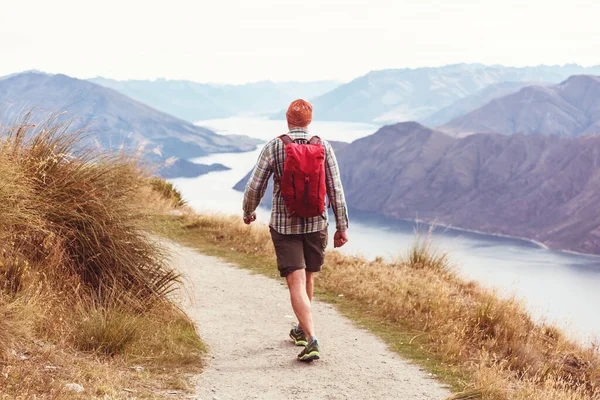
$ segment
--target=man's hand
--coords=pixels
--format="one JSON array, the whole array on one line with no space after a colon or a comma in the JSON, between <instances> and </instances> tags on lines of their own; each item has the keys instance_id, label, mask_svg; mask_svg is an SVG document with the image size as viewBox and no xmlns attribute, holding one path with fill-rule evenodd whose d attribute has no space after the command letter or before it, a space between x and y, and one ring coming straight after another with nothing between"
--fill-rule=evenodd
<instances>
[{"instance_id":1,"label":"man's hand","mask_svg":"<svg viewBox=\"0 0 600 400\"><path fill-rule=\"evenodd\" d=\"M344 246L348 241L348 237L346 231L336 231L335 235L334 236L334 248L338 248Z\"/></svg>"},{"instance_id":2,"label":"man's hand","mask_svg":"<svg viewBox=\"0 0 600 400\"><path fill-rule=\"evenodd\" d=\"M246 225L250 225L252 222L256 221L256 213L253 213L252 215L243 218L244 222Z\"/></svg>"}]
</instances>

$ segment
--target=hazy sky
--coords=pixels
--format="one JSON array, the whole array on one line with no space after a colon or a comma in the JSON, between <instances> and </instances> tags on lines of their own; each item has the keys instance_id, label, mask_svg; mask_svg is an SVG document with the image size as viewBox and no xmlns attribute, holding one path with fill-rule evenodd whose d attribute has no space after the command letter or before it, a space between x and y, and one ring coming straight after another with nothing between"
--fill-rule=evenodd
<instances>
[{"instance_id":1,"label":"hazy sky","mask_svg":"<svg viewBox=\"0 0 600 400\"><path fill-rule=\"evenodd\" d=\"M578 63L586 66L600 64L600 0L373 0L236 0L192 1L170 0L51 0L0 0L0 76L32 68L84 78L101 76L119 79L150 79L160 77L189 80L238 83L265 79L282 80L351 79L374 69L432 66L463 62L480 62L488 64L525 65Z\"/></svg>"}]
</instances>

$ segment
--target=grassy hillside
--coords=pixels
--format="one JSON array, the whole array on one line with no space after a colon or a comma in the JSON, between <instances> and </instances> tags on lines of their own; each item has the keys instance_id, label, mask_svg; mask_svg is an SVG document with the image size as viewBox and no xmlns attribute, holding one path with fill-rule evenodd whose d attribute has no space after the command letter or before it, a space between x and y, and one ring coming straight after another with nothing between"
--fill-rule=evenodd
<instances>
[{"instance_id":1,"label":"grassy hillside","mask_svg":"<svg viewBox=\"0 0 600 400\"><path fill-rule=\"evenodd\" d=\"M141 228L142 224L162 207L170 207L152 187L147 176L133 160L117 155L104 154L81 146L82 132L71 132L68 126L51 119L37 126L25 121L2 129L0 136L0 300L0 398L74 399L139 397L160 398L169 390L186 391L187 383L180 378L187 372L197 371L201 365L204 348L192 322L169 300L178 292L179 274L168 266L166 256ZM85 391L79 393L67 384L80 384Z\"/></svg>"},{"instance_id":2,"label":"grassy hillside","mask_svg":"<svg viewBox=\"0 0 600 400\"><path fill-rule=\"evenodd\" d=\"M201 216L185 210L183 199L170 183L151 178L132 160L120 155L105 154L81 145L82 132L70 132L68 125L49 120L37 127L26 122L3 128L0 134L0 337L0 398L20 399L161 398L174 390L180 396L188 390L187 373L199 372L205 350L190 319L171 301L179 295L179 274L169 267L166 256L148 234L148 228L263 274L276 277L275 257L267 228L263 226L244 226L238 217ZM446 254L437 253L426 238L421 238L405 256L392 264L379 259L371 262L330 251L324 271L317 279L318 297L337 305L342 312L386 341L392 349L421 365L456 389L455 399L549 399L579 400L600 398L600 358L597 347L585 348L570 341L554 326L536 325L516 299L501 299L472 282L466 282L456 275ZM176 208L186 211L175 217L166 212ZM82 385L84 392L75 392L71 384Z\"/></svg>"},{"instance_id":3,"label":"grassy hillside","mask_svg":"<svg viewBox=\"0 0 600 400\"><path fill-rule=\"evenodd\" d=\"M600 358L597 347L585 348L570 341L555 326L536 325L518 300L500 298L473 282L467 282L454 273L452 263L445 254L437 252L426 237L421 237L404 256L394 263L387 263L380 259L370 262L364 259L344 256L334 251L328 253L324 271L317 277L316 284L319 298L336 304L341 311L358 323L378 335L401 355L413 360L452 386L457 393L454 399L516 400L521 399L560 399L579 400L600 398ZM241 266L272 277L277 278L276 260L267 226L245 226L238 217L198 215L191 212L187 215L166 217L154 229L210 254L220 256Z\"/></svg>"}]
</instances>

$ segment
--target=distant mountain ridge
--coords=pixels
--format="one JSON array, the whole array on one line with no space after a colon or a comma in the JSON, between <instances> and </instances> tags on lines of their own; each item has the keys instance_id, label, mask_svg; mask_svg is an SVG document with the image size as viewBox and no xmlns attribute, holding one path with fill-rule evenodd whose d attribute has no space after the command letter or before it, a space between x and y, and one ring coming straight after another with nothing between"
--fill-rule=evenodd
<instances>
[{"instance_id":1,"label":"distant mountain ridge","mask_svg":"<svg viewBox=\"0 0 600 400\"><path fill-rule=\"evenodd\" d=\"M5 122L11 122L20 114L29 110L34 110L34 118L42 118L49 113L66 112L65 118L75 118L75 127L88 126L93 136L103 147L116 149L122 145L133 150L144 144L148 150L155 149L154 153L149 154L149 159L155 160L159 158L178 157L177 168L182 169L188 167L199 169L184 160L216 152L252 151L258 141L246 137L232 136L221 136L207 129L199 127L161 112L127 97L115 91L90 82L69 77L61 74L53 75L30 72L16 75L0 81L0 115Z\"/></svg>"},{"instance_id":2,"label":"distant mountain ridge","mask_svg":"<svg viewBox=\"0 0 600 400\"><path fill-rule=\"evenodd\" d=\"M541 82L558 83L572 75L583 74L600 74L600 66L592 67L583 67L572 64L562 66L508 67L496 65L490 66L479 64L458 64L440 67L407 69L394 69L371 72L314 99L315 119L321 120L388 123L414 120L425 121L437 112L459 100L474 94L492 85L502 82Z\"/></svg>"},{"instance_id":3,"label":"distant mountain ridge","mask_svg":"<svg viewBox=\"0 0 600 400\"><path fill-rule=\"evenodd\" d=\"M347 199L350 207L396 218L415 219L490 233L529 238L544 243L553 248L600 254L600 215L597 211L597 200L600 196L600 135L577 138L562 138L557 136L477 134L462 138L455 138L415 123L403 123L382 128L375 134L358 140L340 149L337 154Z\"/></svg>"},{"instance_id":4,"label":"distant mountain ridge","mask_svg":"<svg viewBox=\"0 0 600 400\"><path fill-rule=\"evenodd\" d=\"M279 82L263 81L241 85L207 84L181 80L172 80L160 79L151 81L147 80L136 80L118 81L99 77L90 79L90 81L115 90L155 108L191 122L210 119L224 118L236 116L243 114L268 114L287 106L291 101L297 98L311 99L329 91L342 84L336 81L290 82Z\"/></svg>"},{"instance_id":5,"label":"distant mountain ridge","mask_svg":"<svg viewBox=\"0 0 600 400\"><path fill-rule=\"evenodd\" d=\"M505 134L517 133L555 135L570 137L600 133L600 76L577 75L569 78L560 84L551 86L528 86L513 94L496 99L477 109L463 116L459 117L440 127L445 132L462 135L479 132L485 133L489 132Z\"/></svg>"},{"instance_id":6,"label":"distant mountain ridge","mask_svg":"<svg viewBox=\"0 0 600 400\"><path fill-rule=\"evenodd\" d=\"M492 84L475 93L460 99L448 106L421 120L420 122L427 126L434 127L442 125L449 122L454 119L477 109L495 99L517 92L524 87L533 85L544 86L548 86L551 84L524 81L522 82L501 82Z\"/></svg>"}]
</instances>

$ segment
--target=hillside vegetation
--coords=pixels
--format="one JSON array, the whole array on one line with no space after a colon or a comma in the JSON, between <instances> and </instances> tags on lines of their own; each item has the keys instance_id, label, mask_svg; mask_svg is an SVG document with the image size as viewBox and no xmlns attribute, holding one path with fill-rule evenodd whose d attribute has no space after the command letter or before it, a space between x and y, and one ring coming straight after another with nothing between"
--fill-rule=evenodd
<instances>
[{"instance_id":1,"label":"hillside vegetation","mask_svg":"<svg viewBox=\"0 0 600 400\"><path fill-rule=\"evenodd\" d=\"M328 253L324 270L315 280L319 298L337 304L341 311L388 342L392 349L418 363L451 385L458 392L453 399L517 400L522 399L560 399L579 400L600 398L600 358L596 347L585 348L570 341L556 327L535 324L518 300L500 298L473 282L467 282L458 276L446 254L437 252L427 237L421 237L403 257L390 264L380 259L370 262L364 259L344 256L334 251ZM177 217L165 217L160 227L162 232L200 249L206 253L221 256L242 266L273 277L277 276L276 259L267 226L245 226L238 217L199 215L191 213Z\"/></svg>"},{"instance_id":2,"label":"hillside vegetation","mask_svg":"<svg viewBox=\"0 0 600 400\"><path fill-rule=\"evenodd\" d=\"M170 268L160 247L141 229L141 225L158 209L169 206L152 188L147 176L134 160L89 149L82 144L83 132L70 130L69 125L50 119L36 126L26 119L1 129L0 144L0 398L18 399L41 398L128 398L133 392L138 396L160 399L167 390L186 390L186 382L180 378L184 372L199 369L204 349L193 324L170 300L177 293L179 274ZM84 392L71 391L69 383L83 386Z\"/></svg>"}]
</instances>

